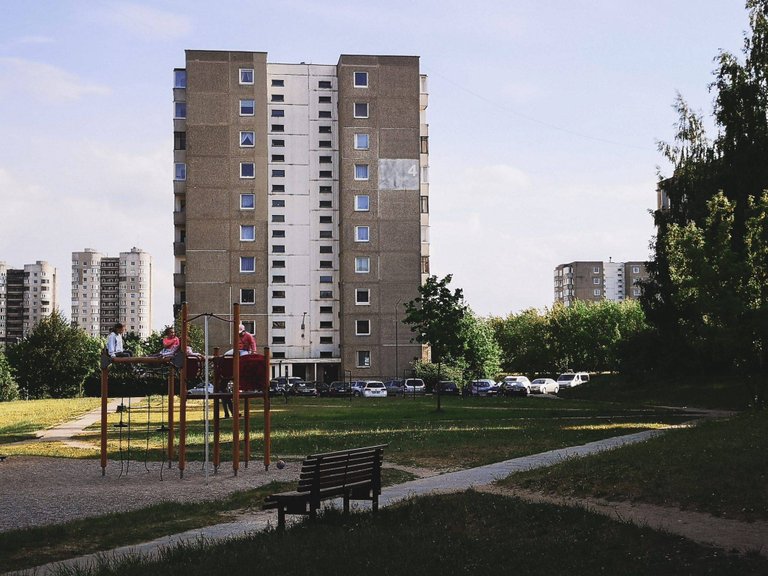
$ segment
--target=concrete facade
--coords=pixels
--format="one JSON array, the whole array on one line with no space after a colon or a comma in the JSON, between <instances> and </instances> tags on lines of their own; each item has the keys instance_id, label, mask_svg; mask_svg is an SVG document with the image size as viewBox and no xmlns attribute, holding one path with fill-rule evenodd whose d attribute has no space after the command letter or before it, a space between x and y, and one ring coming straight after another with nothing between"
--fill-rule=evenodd
<instances>
[{"instance_id":1,"label":"concrete facade","mask_svg":"<svg viewBox=\"0 0 768 576\"><path fill-rule=\"evenodd\" d=\"M92 336L107 336L115 323L122 322L128 333L133 332L143 339L150 335L152 326L152 260L150 254L134 246L130 251L121 252L118 257L110 257L88 248L81 252L72 252L72 299L71 318L73 323L79 326Z\"/></svg>"},{"instance_id":2,"label":"concrete facade","mask_svg":"<svg viewBox=\"0 0 768 576\"><path fill-rule=\"evenodd\" d=\"M642 292L638 282L649 277L644 262L636 261L626 262L578 261L557 266L554 271L554 301L569 306L576 300L590 301L595 302L603 300L620 301L639 298Z\"/></svg>"},{"instance_id":3,"label":"concrete facade","mask_svg":"<svg viewBox=\"0 0 768 576\"><path fill-rule=\"evenodd\" d=\"M190 316L211 313L228 320L233 303L240 303L241 318L261 346L270 345L274 375L294 375L318 381L346 378L388 378L402 373L411 359L421 356L421 347L411 345L408 326L395 330L395 319L403 320L402 304L416 297L418 288L428 272L428 154L426 124L426 85L416 57L342 55L337 65L267 63L266 52L187 51L185 68L175 70L174 104L175 158L175 305L188 302ZM208 322L211 346L231 348L231 327L224 321Z\"/></svg>"},{"instance_id":4,"label":"concrete facade","mask_svg":"<svg viewBox=\"0 0 768 576\"><path fill-rule=\"evenodd\" d=\"M44 261L38 261L33 264L27 264L21 269L9 268L5 262L0 262L0 345L15 343L27 336L42 319L52 314L57 308L57 269Z\"/></svg>"}]
</instances>

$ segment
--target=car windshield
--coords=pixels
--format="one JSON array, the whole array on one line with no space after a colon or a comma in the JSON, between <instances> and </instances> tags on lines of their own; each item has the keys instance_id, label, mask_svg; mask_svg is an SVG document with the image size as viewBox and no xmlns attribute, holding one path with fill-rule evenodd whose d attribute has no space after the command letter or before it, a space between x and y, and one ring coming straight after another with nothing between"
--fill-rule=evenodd
<instances>
[{"instance_id":1,"label":"car windshield","mask_svg":"<svg viewBox=\"0 0 768 576\"><path fill-rule=\"evenodd\" d=\"M571 381L575 378L575 374L566 374L559 376L558 381Z\"/></svg>"},{"instance_id":2,"label":"car windshield","mask_svg":"<svg viewBox=\"0 0 768 576\"><path fill-rule=\"evenodd\" d=\"M367 386L369 388L383 388L384 386L382 383L378 382L370 382L372 383L368 383Z\"/></svg>"},{"instance_id":3,"label":"car windshield","mask_svg":"<svg viewBox=\"0 0 768 576\"><path fill-rule=\"evenodd\" d=\"M547 381L544 379L536 379L531 383L534 384L543 384Z\"/></svg>"}]
</instances>

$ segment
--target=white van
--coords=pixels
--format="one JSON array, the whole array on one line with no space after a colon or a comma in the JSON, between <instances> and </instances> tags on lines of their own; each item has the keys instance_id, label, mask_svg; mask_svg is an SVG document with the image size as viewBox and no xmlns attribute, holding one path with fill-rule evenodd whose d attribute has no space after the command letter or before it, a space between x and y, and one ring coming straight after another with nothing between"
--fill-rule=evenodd
<instances>
[{"instance_id":1,"label":"white van","mask_svg":"<svg viewBox=\"0 0 768 576\"><path fill-rule=\"evenodd\" d=\"M588 372L568 372L562 374L558 377L557 382L560 388L569 388L574 387L589 381L590 378Z\"/></svg>"}]
</instances>

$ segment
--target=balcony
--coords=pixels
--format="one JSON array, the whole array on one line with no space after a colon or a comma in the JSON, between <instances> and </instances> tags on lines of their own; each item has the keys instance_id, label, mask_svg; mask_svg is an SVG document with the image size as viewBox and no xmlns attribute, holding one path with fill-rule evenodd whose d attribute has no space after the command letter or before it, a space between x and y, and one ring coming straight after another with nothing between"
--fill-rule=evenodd
<instances>
[{"instance_id":1,"label":"balcony","mask_svg":"<svg viewBox=\"0 0 768 576\"><path fill-rule=\"evenodd\" d=\"M181 210L179 211L174 211L173 216L174 226L184 226L186 222L186 210Z\"/></svg>"},{"instance_id":2,"label":"balcony","mask_svg":"<svg viewBox=\"0 0 768 576\"><path fill-rule=\"evenodd\" d=\"M185 254L186 252L186 246L185 242L174 242L173 245L174 252L174 256L181 256Z\"/></svg>"},{"instance_id":3,"label":"balcony","mask_svg":"<svg viewBox=\"0 0 768 576\"><path fill-rule=\"evenodd\" d=\"M174 273L174 288L184 288L186 285L186 277L185 273Z\"/></svg>"}]
</instances>

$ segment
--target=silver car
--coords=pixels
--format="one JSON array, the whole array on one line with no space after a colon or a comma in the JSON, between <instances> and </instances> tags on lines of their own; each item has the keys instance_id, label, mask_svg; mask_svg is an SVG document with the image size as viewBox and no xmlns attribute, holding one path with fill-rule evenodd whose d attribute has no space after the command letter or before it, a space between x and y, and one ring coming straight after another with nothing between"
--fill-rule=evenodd
<instances>
[{"instance_id":1,"label":"silver car","mask_svg":"<svg viewBox=\"0 0 768 576\"><path fill-rule=\"evenodd\" d=\"M505 395L512 396L510 395L527 396L531 391L531 381L525 376L506 376L501 384L503 393Z\"/></svg>"},{"instance_id":2,"label":"silver car","mask_svg":"<svg viewBox=\"0 0 768 576\"><path fill-rule=\"evenodd\" d=\"M559 391L559 385L553 378L537 378L531 382L530 392L534 394L557 394Z\"/></svg>"}]
</instances>

